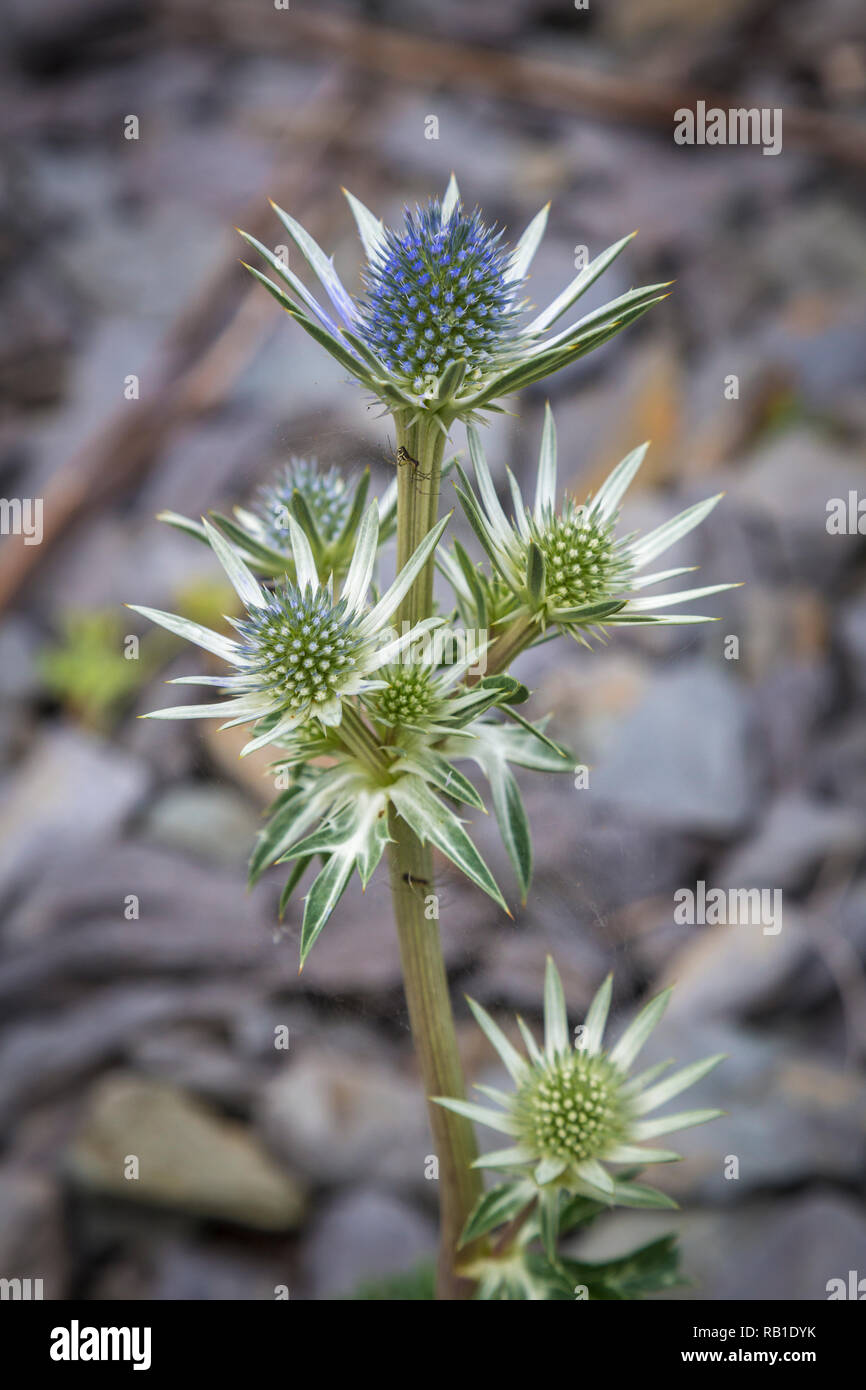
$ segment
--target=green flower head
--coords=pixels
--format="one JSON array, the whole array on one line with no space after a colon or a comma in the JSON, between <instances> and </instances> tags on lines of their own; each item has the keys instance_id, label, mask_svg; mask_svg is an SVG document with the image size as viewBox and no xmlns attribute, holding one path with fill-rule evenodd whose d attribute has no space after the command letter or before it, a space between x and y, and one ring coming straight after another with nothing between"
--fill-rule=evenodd
<instances>
[{"instance_id":1,"label":"green flower head","mask_svg":"<svg viewBox=\"0 0 866 1390\"><path fill-rule=\"evenodd\" d=\"M179 677L175 682L220 686L231 698L220 703L182 706L153 712L150 718L224 718L227 726L252 722L260 729L243 750L244 754L279 740L313 719L330 728L341 723L343 701L375 688L380 683L372 677L440 621L428 618L395 637L387 624L438 541L447 522L445 517L426 536L385 594L371 609L366 605L377 549L380 511L374 502L365 513L358 533L355 551L339 598L334 596L333 583L321 584L309 540L291 513L287 519L296 579L286 579L272 590L261 586L235 548L210 522L203 521L204 533L246 609L246 617L233 623L239 636L234 640L171 613L130 605L149 619L225 659L236 669L232 675Z\"/></svg>"},{"instance_id":2,"label":"green flower head","mask_svg":"<svg viewBox=\"0 0 866 1390\"><path fill-rule=\"evenodd\" d=\"M645 536L616 536L620 502L643 461L648 445L639 446L617 465L593 497L581 504L568 495L556 508L557 448L553 417L549 405L546 410L533 507L527 507L514 474L507 469L514 519L509 519L500 503L477 431L470 425L468 434L477 492L460 466L458 493L467 517L492 563L495 576L511 593L510 617L530 616L542 630L553 623L586 644L585 631L611 624L694 624L713 620L701 615L659 612L674 604L704 597L738 586L721 584L644 597L641 590L691 572L689 566L642 574L646 566L707 517L721 498L721 493L689 508Z\"/></svg>"},{"instance_id":3,"label":"green flower head","mask_svg":"<svg viewBox=\"0 0 866 1390\"><path fill-rule=\"evenodd\" d=\"M560 1189L607 1203L652 1204L653 1189L634 1189L633 1185L619 1183L606 1165L637 1167L675 1160L680 1156L671 1150L643 1146L646 1141L714 1119L723 1112L704 1108L647 1119L653 1112L710 1072L723 1059L720 1054L683 1068L660 1080L671 1062L662 1063L632 1077L631 1066L665 1010L671 990L664 991L649 1002L609 1051L602 1042L611 1000L612 976L608 976L594 997L576 1044L570 1036L561 980L553 960L548 957L544 1001L545 1044L541 1049L522 1019L518 1020L528 1056L519 1053L480 1004L469 1001L473 1014L514 1081L512 1094L484 1086L477 1087L500 1108L439 1097L437 1103L511 1137L512 1147L482 1156L477 1166L510 1171L539 1190Z\"/></svg>"}]
</instances>

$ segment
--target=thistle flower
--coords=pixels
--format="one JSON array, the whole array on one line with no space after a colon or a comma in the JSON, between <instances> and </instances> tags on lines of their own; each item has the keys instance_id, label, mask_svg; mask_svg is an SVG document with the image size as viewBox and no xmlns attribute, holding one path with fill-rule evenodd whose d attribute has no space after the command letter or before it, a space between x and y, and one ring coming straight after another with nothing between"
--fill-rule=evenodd
<instances>
[{"instance_id":1,"label":"thistle flower","mask_svg":"<svg viewBox=\"0 0 866 1390\"><path fill-rule=\"evenodd\" d=\"M223 703L181 706L152 712L151 718L226 718L226 727L248 722L262 727L242 751L245 755L315 719L325 726L340 725L344 700L376 687L371 677L394 660L401 650L438 624L438 618L425 619L396 638L387 629L388 621L436 545L449 518L443 518L426 536L385 594L370 610L365 607L377 550L379 515L375 502L368 509L359 528L355 552L339 599L335 598L332 583L320 583L308 537L291 514L287 519L296 579L286 579L273 590L262 588L235 548L210 522L203 521L204 533L246 609L246 618L233 623L240 637L231 639L171 613L130 605L149 619L225 659L236 669L233 675L179 677L174 683L217 685L232 696Z\"/></svg>"},{"instance_id":2,"label":"thistle flower","mask_svg":"<svg viewBox=\"0 0 866 1390\"><path fill-rule=\"evenodd\" d=\"M469 999L474 1016L515 1082L516 1090L510 1094L484 1086L476 1087L501 1108L496 1110L471 1102L437 1096L438 1104L511 1137L514 1146L481 1156L476 1166L510 1171L527 1184L527 1190L556 1192L563 1190L609 1204L670 1205L669 1200L653 1189L617 1181L604 1165L621 1164L638 1167L679 1159L673 1150L642 1147L643 1142L717 1118L721 1110L697 1109L649 1119L644 1118L709 1073L723 1058L720 1054L685 1067L658 1081L671 1062L654 1066L636 1076L630 1076L631 1066L667 1007L670 988L651 999L609 1051L603 1047L603 1036L611 1001L612 977L608 976L591 1002L579 1044L571 1044L561 979L552 958L547 959L544 1001L544 1045L542 1050L522 1019L518 1020L529 1058L524 1058L481 1006Z\"/></svg>"},{"instance_id":3,"label":"thistle flower","mask_svg":"<svg viewBox=\"0 0 866 1390\"><path fill-rule=\"evenodd\" d=\"M484 685L468 691L459 689L467 673L482 671L487 643L486 633L476 642L463 642L463 654L458 660L444 661L450 654L456 639L443 627L425 638L422 650L404 649L400 661L379 671L379 687L364 699L364 704L374 721L385 727L427 735L448 735L497 701Z\"/></svg>"},{"instance_id":4,"label":"thistle flower","mask_svg":"<svg viewBox=\"0 0 866 1390\"><path fill-rule=\"evenodd\" d=\"M285 544L289 513L294 510L295 494L299 495L316 531L326 546L333 546L342 533L351 510L352 496L345 479L336 467L320 470L315 459L293 457L268 484L260 488L253 513L269 543L280 546Z\"/></svg>"},{"instance_id":5,"label":"thistle flower","mask_svg":"<svg viewBox=\"0 0 866 1390\"><path fill-rule=\"evenodd\" d=\"M443 198L405 212L403 228L389 229L351 193L347 195L367 258L364 274L365 296L358 302L346 290L328 257L295 219L273 204L280 221L320 281L332 307L328 311L279 257L250 235L240 233L267 262L282 284L276 284L253 267L247 267L303 328L390 410L441 413L447 423L457 418L472 419L479 410L496 409L499 398L543 378L608 340L664 296L664 284L634 289L555 334L549 331L622 251L632 237L622 238L581 270L549 306L526 323L520 297L532 260L547 226L547 206L534 217L512 250L503 243L501 231L485 224L479 211L465 211L454 176Z\"/></svg>"},{"instance_id":6,"label":"thistle flower","mask_svg":"<svg viewBox=\"0 0 866 1390\"><path fill-rule=\"evenodd\" d=\"M478 494L461 468L457 489L465 513L499 577L511 592L512 604L507 617L530 617L542 630L554 623L587 645L581 631L602 625L643 623L690 624L714 621L707 616L656 611L739 586L721 584L644 597L639 594L643 589L690 572L695 567L680 567L642 575L644 567L704 520L721 499L721 493L688 508L644 537L615 535L621 500L642 462L649 445L643 444L619 463L592 498L581 504L568 495L556 511L557 447L553 414L547 405L532 509L526 506L514 475L507 469L514 514L513 522L507 517L499 501L477 431L470 425L468 435Z\"/></svg>"},{"instance_id":7,"label":"thistle flower","mask_svg":"<svg viewBox=\"0 0 866 1390\"><path fill-rule=\"evenodd\" d=\"M355 549L357 534L364 512L370 481L369 469L365 469L353 487L336 467L320 470L315 459L292 457L268 484L262 486L251 508L234 507L232 519L216 511L210 514L211 522L236 548L243 561L269 578L296 574L287 517L291 514L304 530L311 547L319 581L324 584L332 574L340 578L348 571ZM378 544L384 543L395 530L397 486L394 478L378 504L379 520ZM204 524L166 510L158 518L209 544Z\"/></svg>"}]
</instances>

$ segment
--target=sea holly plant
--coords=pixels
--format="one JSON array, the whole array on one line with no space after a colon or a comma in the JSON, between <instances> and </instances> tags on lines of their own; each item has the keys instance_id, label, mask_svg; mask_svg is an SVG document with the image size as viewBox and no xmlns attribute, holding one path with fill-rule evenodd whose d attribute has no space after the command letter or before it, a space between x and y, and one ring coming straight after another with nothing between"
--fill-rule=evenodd
<instances>
[{"instance_id":1,"label":"sea holly plant","mask_svg":"<svg viewBox=\"0 0 866 1390\"><path fill-rule=\"evenodd\" d=\"M631 1074L630 1066L664 1004L655 999L608 1053L601 1043L612 987L605 981L590 1010L581 1047L570 1046L560 976L548 965L543 1049L522 1022L525 1058L476 1004L472 1010L516 1083L513 1093L486 1091L496 1111L467 1101L438 929L434 851L510 915L508 899L472 839L471 819L491 807L524 903L532 883L532 835L513 768L571 774L577 760L525 709L531 693L509 670L520 652L563 634L589 649L621 625L708 622L711 617L673 610L731 587L724 583L651 595L646 590L684 575L684 568L652 569L653 561L707 517L719 497L698 503L643 537L621 532L621 502L646 453L645 444L626 456L591 498L558 497L556 430L547 409L531 504L508 468L494 476L484 455L479 426L508 397L608 340L665 295L661 284L636 289L579 318L571 309L631 240L627 236L592 261L541 313L527 309L527 277L548 216L543 208L513 247L476 211L465 209L453 177L443 198L406 211L402 225L390 229L349 193L365 256L358 294L347 291L329 258L290 214L275 212L321 286L315 291L259 241L245 237L275 278L248 266L304 332L334 357L394 422L396 478L381 501L370 499L368 473L353 478L295 459L249 504L196 521L166 512L162 518L210 547L237 594L241 610L219 631L180 615L139 607L136 611L208 653L209 670L177 679L214 688L218 699L153 711L153 718L215 719L249 728L242 756L267 748L278 793L250 855L250 882L283 868L282 914L302 891L301 968L356 872L363 886L387 857L409 1016L438 1160L441 1221L438 1298L570 1298L577 1284L592 1298L636 1298L676 1282L676 1247L669 1237L605 1266L581 1265L559 1247L572 1233L614 1205L669 1206L669 1198L636 1180L643 1168L676 1155L644 1146L644 1140L713 1116L704 1110L660 1119L643 1117L709 1070L714 1058L663 1078ZM458 423L468 431L469 459L455 466L456 495L477 542L475 555L447 534L439 500L449 434ZM474 1123L495 1126L512 1140L505 1152L478 1159ZM484 1193L482 1167L501 1168L505 1179ZM435 570L449 593L434 599Z\"/></svg>"},{"instance_id":2,"label":"sea holly plant","mask_svg":"<svg viewBox=\"0 0 866 1390\"><path fill-rule=\"evenodd\" d=\"M603 1045L612 995L612 975L607 977L594 996L576 1041L570 1035L562 982L553 959L547 958L544 996L544 1036L540 1046L522 1018L517 1020L526 1051L522 1054L478 1002L468 1000L471 1010L515 1086L509 1093L479 1084L477 1088L493 1106L447 1097L436 1098L441 1106L507 1136L509 1146L483 1155L474 1164L507 1176L481 1197L466 1224L461 1245L473 1245L503 1226L501 1238L476 1255L470 1269L479 1279L485 1298L543 1299L569 1297L581 1271L559 1251L559 1240L612 1205L659 1210L676 1205L663 1191L632 1181L633 1172L680 1158L674 1150L644 1145L649 1141L718 1118L720 1110L700 1108L653 1117L653 1113L707 1075L724 1058L717 1054L670 1073L668 1060L633 1074L632 1067L668 1004L670 988L649 1001L610 1049ZM613 1274L609 1266L595 1266L595 1285L622 1282L622 1269ZM637 1267L646 1263L646 1251L628 1257ZM665 1260L665 1279L673 1271ZM622 1297L621 1292L594 1296Z\"/></svg>"}]
</instances>

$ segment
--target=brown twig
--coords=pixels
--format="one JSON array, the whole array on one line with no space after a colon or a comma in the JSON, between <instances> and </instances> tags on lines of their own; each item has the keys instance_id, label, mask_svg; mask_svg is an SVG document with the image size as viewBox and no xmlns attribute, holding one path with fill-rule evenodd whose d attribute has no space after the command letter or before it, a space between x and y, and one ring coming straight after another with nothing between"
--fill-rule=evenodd
<instances>
[{"instance_id":1,"label":"brown twig","mask_svg":"<svg viewBox=\"0 0 866 1390\"><path fill-rule=\"evenodd\" d=\"M583 111L594 117L672 130L675 110L694 107L698 99L725 110L744 104L732 93L659 86L635 76L604 73L498 49L440 39L360 21L349 14L308 10L275 11L252 0L175 0L164 21L170 30L202 43L217 40L236 48L259 50L264 46L296 52L299 47L320 50L326 57L343 59L355 68L387 77L389 82L410 84L414 89L446 88L479 93L515 103L573 113ZM863 125L825 112L787 105L784 109L784 137L795 147L812 150L827 159L866 168L866 130Z\"/></svg>"}]
</instances>

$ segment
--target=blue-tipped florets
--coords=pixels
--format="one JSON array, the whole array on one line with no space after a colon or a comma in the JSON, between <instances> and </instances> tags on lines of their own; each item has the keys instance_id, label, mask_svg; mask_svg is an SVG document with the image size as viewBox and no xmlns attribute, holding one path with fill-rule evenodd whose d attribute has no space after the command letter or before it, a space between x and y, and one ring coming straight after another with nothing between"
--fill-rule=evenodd
<instances>
[{"instance_id":1,"label":"blue-tipped florets","mask_svg":"<svg viewBox=\"0 0 866 1390\"><path fill-rule=\"evenodd\" d=\"M405 215L405 229L400 233L387 229L383 248L366 273L367 298L362 308L363 336L392 373L410 381L415 391L427 391L449 362L464 360L470 377L478 378L510 348L516 329L518 282L506 280L510 251L501 245L501 232L485 226L477 210L468 216L459 205L443 228L441 201L435 200Z\"/></svg>"},{"instance_id":2,"label":"blue-tipped florets","mask_svg":"<svg viewBox=\"0 0 866 1390\"><path fill-rule=\"evenodd\" d=\"M268 608L251 610L246 621L237 625L245 643L251 681L257 690L279 699L281 707L287 711L299 710L313 703L321 704L340 692L356 670L356 658L363 643L354 628L343 600L333 605L325 589L313 591L309 585L303 593L294 583L289 582L268 595Z\"/></svg>"},{"instance_id":3,"label":"blue-tipped florets","mask_svg":"<svg viewBox=\"0 0 866 1390\"><path fill-rule=\"evenodd\" d=\"M256 509L266 529L270 543L284 548L288 534L288 515L292 507L293 494L297 491L302 494L324 544L331 544L339 538L351 507L351 495L339 470L333 467L324 472L320 470L315 459L293 457L271 483L259 489Z\"/></svg>"}]
</instances>

